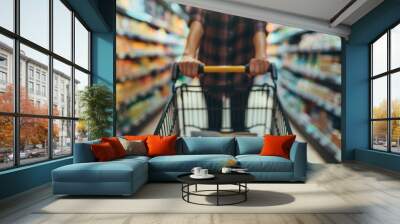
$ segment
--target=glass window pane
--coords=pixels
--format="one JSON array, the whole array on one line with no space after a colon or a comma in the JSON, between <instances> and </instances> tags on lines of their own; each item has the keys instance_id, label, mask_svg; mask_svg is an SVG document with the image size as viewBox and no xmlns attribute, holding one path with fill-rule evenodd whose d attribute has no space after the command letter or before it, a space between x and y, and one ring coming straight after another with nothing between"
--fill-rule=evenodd
<instances>
[{"instance_id":1,"label":"glass window pane","mask_svg":"<svg viewBox=\"0 0 400 224\"><path fill-rule=\"evenodd\" d=\"M399 68L400 66L400 24L391 30L391 69Z\"/></svg>"},{"instance_id":2,"label":"glass window pane","mask_svg":"<svg viewBox=\"0 0 400 224\"><path fill-rule=\"evenodd\" d=\"M89 33L79 20L75 17L75 63L86 69L89 69Z\"/></svg>"},{"instance_id":3,"label":"glass window pane","mask_svg":"<svg viewBox=\"0 0 400 224\"><path fill-rule=\"evenodd\" d=\"M22 44L21 43L20 64L20 108L22 113L29 114L37 114L44 115L48 114L49 101L48 86L48 66L49 58L48 56Z\"/></svg>"},{"instance_id":4,"label":"glass window pane","mask_svg":"<svg viewBox=\"0 0 400 224\"><path fill-rule=\"evenodd\" d=\"M25 164L32 163L49 159L48 146L48 119L39 118L21 117L20 120L20 163Z\"/></svg>"},{"instance_id":5,"label":"glass window pane","mask_svg":"<svg viewBox=\"0 0 400 224\"><path fill-rule=\"evenodd\" d=\"M12 167L14 163L13 144L13 118L9 116L0 116L0 166L0 170L3 169L7 168Z\"/></svg>"},{"instance_id":6,"label":"glass window pane","mask_svg":"<svg viewBox=\"0 0 400 224\"><path fill-rule=\"evenodd\" d=\"M0 112L14 112L14 88L13 57L13 40L2 35L0 35Z\"/></svg>"},{"instance_id":7,"label":"glass window pane","mask_svg":"<svg viewBox=\"0 0 400 224\"><path fill-rule=\"evenodd\" d=\"M31 41L43 47L48 48L49 44L49 0L34 0L36 1L28 0L20 0L20 32L22 36Z\"/></svg>"},{"instance_id":8,"label":"glass window pane","mask_svg":"<svg viewBox=\"0 0 400 224\"><path fill-rule=\"evenodd\" d=\"M86 123L84 120L79 120L75 122L75 143L84 142L88 140L88 131Z\"/></svg>"},{"instance_id":9,"label":"glass window pane","mask_svg":"<svg viewBox=\"0 0 400 224\"><path fill-rule=\"evenodd\" d=\"M72 153L72 121L70 120L53 120L53 136L52 134L53 140L53 157L59 157L69 155L73 154Z\"/></svg>"},{"instance_id":10,"label":"glass window pane","mask_svg":"<svg viewBox=\"0 0 400 224\"><path fill-rule=\"evenodd\" d=\"M52 90L53 98L53 115L65 117L72 117L72 74L71 76L72 70L71 66L65 64L55 59L53 61L53 92Z\"/></svg>"},{"instance_id":11,"label":"glass window pane","mask_svg":"<svg viewBox=\"0 0 400 224\"><path fill-rule=\"evenodd\" d=\"M373 100L372 98L373 104L373 118L386 118L387 116L387 77L385 76L377 79L374 79L372 84L373 90L372 88L373 94L372 92Z\"/></svg>"},{"instance_id":12,"label":"glass window pane","mask_svg":"<svg viewBox=\"0 0 400 224\"><path fill-rule=\"evenodd\" d=\"M384 151L387 151L387 121L373 121L372 124L372 133L373 149Z\"/></svg>"},{"instance_id":13,"label":"glass window pane","mask_svg":"<svg viewBox=\"0 0 400 224\"><path fill-rule=\"evenodd\" d=\"M83 90L88 86L89 86L89 75L80 71L81 70L75 69L75 117L77 117L79 118L81 113L80 100L80 95Z\"/></svg>"},{"instance_id":14,"label":"glass window pane","mask_svg":"<svg viewBox=\"0 0 400 224\"><path fill-rule=\"evenodd\" d=\"M395 120L391 121L391 151L393 152L400 153L400 120Z\"/></svg>"},{"instance_id":15,"label":"glass window pane","mask_svg":"<svg viewBox=\"0 0 400 224\"><path fill-rule=\"evenodd\" d=\"M53 18L54 16L53 23L53 51L58 54L70 60L71 60L71 50L72 42L71 44L72 34L72 23L71 25L72 12L59 0L53 0Z\"/></svg>"},{"instance_id":16,"label":"glass window pane","mask_svg":"<svg viewBox=\"0 0 400 224\"><path fill-rule=\"evenodd\" d=\"M400 72L398 72L396 73L391 75L391 116L394 117L400 118L400 76Z\"/></svg>"},{"instance_id":17,"label":"glass window pane","mask_svg":"<svg viewBox=\"0 0 400 224\"><path fill-rule=\"evenodd\" d=\"M14 30L14 25L13 21L14 13L14 0L1 0L0 3L0 26L9 30L12 31Z\"/></svg>"},{"instance_id":18,"label":"glass window pane","mask_svg":"<svg viewBox=\"0 0 400 224\"><path fill-rule=\"evenodd\" d=\"M380 74L387 71L387 34L385 34L377 40L372 46L373 50L372 55L373 76Z\"/></svg>"}]
</instances>

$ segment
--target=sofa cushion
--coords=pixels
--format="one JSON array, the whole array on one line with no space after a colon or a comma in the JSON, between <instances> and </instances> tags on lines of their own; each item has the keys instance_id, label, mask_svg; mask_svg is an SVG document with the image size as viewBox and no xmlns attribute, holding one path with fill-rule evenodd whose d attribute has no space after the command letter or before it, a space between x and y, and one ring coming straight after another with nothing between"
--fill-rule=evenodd
<instances>
[{"instance_id":1,"label":"sofa cushion","mask_svg":"<svg viewBox=\"0 0 400 224\"><path fill-rule=\"evenodd\" d=\"M239 155L235 157L238 160L239 164L242 168L247 168L249 172L292 172L293 170L293 164L291 160L286 159L282 157L275 156L271 156L249 155Z\"/></svg>"},{"instance_id":2,"label":"sofa cushion","mask_svg":"<svg viewBox=\"0 0 400 224\"><path fill-rule=\"evenodd\" d=\"M185 155L163 156L155 157L149 160L149 170L154 172L155 171L172 172L170 171L179 172L190 172L193 167L202 167L210 170L211 171L218 171L226 164L228 160L235 159L232 155L222 155L210 154L208 155Z\"/></svg>"},{"instance_id":3,"label":"sofa cushion","mask_svg":"<svg viewBox=\"0 0 400 224\"><path fill-rule=\"evenodd\" d=\"M104 137L100 140L103 142L107 142L111 145L114 150L115 154L117 158L121 158L126 156L126 152L118 137Z\"/></svg>"},{"instance_id":4,"label":"sofa cushion","mask_svg":"<svg viewBox=\"0 0 400 224\"><path fill-rule=\"evenodd\" d=\"M96 161L100 161L101 162L113 160L118 158L111 144L107 142L103 142L98 144L93 144L91 145L91 149L96 159Z\"/></svg>"},{"instance_id":5,"label":"sofa cushion","mask_svg":"<svg viewBox=\"0 0 400 224\"><path fill-rule=\"evenodd\" d=\"M295 141L296 135L277 136L275 135L265 135L264 138L264 143L260 155L265 156L278 156L283 157L287 159L290 159L290 150L293 143Z\"/></svg>"},{"instance_id":6,"label":"sofa cushion","mask_svg":"<svg viewBox=\"0 0 400 224\"><path fill-rule=\"evenodd\" d=\"M263 138L261 137L236 137L236 144L237 142L236 149L236 155L253 154L258 154L260 153L263 146Z\"/></svg>"},{"instance_id":7,"label":"sofa cushion","mask_svg":"<svg viewBox=\"0 0 400 224\"><path fill-rule=\"evenodd\" d=\"M92 151L91 150L91 145L94 144L98 144L102 142L99 140L94 140L92 141L91 141L75 143L74 147L73 160L74 163L81 163L90 162L94 162L97 160L96 159Z\"/></svg>"},{"instance_id":8,"label":"sofa cushion","mask_svg":"<svg viewBox=\"0 0 400 224\"><path fill-rule=\"evenodd\" d=\"M211 154L216 154L235 155L235 145L234 138L230 137L183 137L180 142L180 154L190 155Z\"/></svg>"},{"instance_id":9,"label":"sofa cushion","mask_svg":"<svg viewBox=\"0 0 400 224\"><path fill-rule=\"evenodd\" d=\"M174 155L176 154L176 143L177 137L176 135L168 136L159 136L153 135L155 136L148 136L146 141L148 149L148 156L155 157L155 156Z\"/></svg>"},{"instance_id":10,"label":"sofa cushion","mask_svg":"<svg viewBox=\"0 0 400 224\"><path fill-rule=\"evenodd\" d=\"M137 172L147 172L147 163L139 159L123 159L121 160L117 160L106 162L79 163L67 165L56 169L52 171L53 177L53 181L64 182L128 182L132 181L132 176Z\"/></svg>"}]
</instances>

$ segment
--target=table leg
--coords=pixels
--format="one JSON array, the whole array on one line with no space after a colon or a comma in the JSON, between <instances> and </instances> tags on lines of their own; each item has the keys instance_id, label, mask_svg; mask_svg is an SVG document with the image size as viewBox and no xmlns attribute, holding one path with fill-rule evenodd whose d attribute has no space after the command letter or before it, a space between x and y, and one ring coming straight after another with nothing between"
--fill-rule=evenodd
<instances>
[{"instance_id":1,"label":"table leg","mask_svg":"<svg viewBox=\"0 0 400 224\"><path fill-rule=\"evenodd\" d=\"M217 184L217 206L219 206L219 184Z\"/></svg>"},{"instance_id":2,"label":"table leg","mask_svg":"<svg viewBox=\"0 0 400 224\"><path fill-rule=\"evenodd\" d=\"M197 192L198 191L197 184L195 184L195 192Z\"/></svg>"}]
</instances>

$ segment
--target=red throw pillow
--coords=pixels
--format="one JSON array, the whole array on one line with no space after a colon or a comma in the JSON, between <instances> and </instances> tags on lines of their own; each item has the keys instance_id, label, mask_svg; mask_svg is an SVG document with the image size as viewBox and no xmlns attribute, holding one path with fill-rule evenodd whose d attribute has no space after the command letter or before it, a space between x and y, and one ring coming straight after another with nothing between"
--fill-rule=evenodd
<instances>
[{"instance_id":1,"label":"red throw pillow","mask_svg":"<svg viewBox=\"0 0 400 224\"><path fill-rule=\"evenodd\" d=\"M118 158L125 157L126 155L126 151L123 146L120 142L118 138L116 137L103 137L101 140L101 142L106 142L110 143L110 144L114 150L116 155Z\"/></svg>"},{"instance_id":2,"label":"red throw pillow","mask_svg":"<svg viewBox=\"0 0 400 224\"><path fill-rule=\"evenodd\" d=\"M108 161L116 159L117 157L113 148L111 144L107 142L102 142L104 143L94 144L91 145L91 149L97 161L103 162L104 161Z\"/></svg>"},{"instance_id":3,"label":"red throw pillow","mask_svg":"<svg viewBox=\"0 0 400 224\"><path fill-rule=\"evenodd\" d=\"M148 149L148 156L155 157L155 156L170 155L176 155L176 143L177 137L178 136L175 135L171 136L148 136L146 141Z\"/></svg>"},{"instance_id":4,"label":"red throw pillow","mask_svg":"<svg viewBox=\"0 0 400 224\"><path fill-rule=\"evenodd\" d=\"M277 136L269 135L265 135L264 138L264 143L260 155L265 156L278 156L290 159L290 151L291 147L295 140L296 136L297 135Z\"/></svg>"}]
</instances>

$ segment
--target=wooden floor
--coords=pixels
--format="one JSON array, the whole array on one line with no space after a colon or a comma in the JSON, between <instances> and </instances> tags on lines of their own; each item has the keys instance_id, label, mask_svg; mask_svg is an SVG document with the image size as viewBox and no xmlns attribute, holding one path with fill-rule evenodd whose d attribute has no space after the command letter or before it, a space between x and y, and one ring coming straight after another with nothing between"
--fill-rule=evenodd
<instances>
[{"instance_id":1,"label":"wooden floor","mask_svg":"<svg viewBox=\"0 0 400 224\"><path fill-rule=\"evenodd\" d=\"M222 223L237 224L241 223L245 224L262 223L302 223L306 224L319 223L363 223L396 224L400 223L400 175L360 164L347 163L345 164L311 164L309 172L309 182L321 185L333 192L345 200L350 202L355 201L361 201L368 205L363 208L361 213L353 214L232 214L119 214L41 214L33 213L40 207L54 200L49 186L44 186L0 202L0 223L5 223L9 224L14 223L44 224L57 223L83 223L87 224L91 223L124 224L132 223L143 224L184 224L188 223L199 224L218 224ZM321 203L318 200L314 203Z\"/></svg>"}]
</instances>

